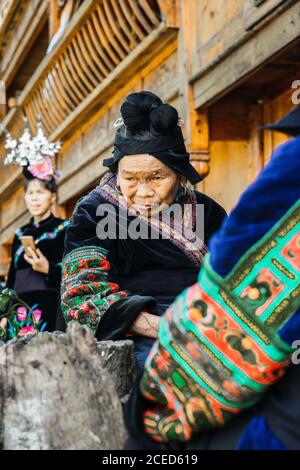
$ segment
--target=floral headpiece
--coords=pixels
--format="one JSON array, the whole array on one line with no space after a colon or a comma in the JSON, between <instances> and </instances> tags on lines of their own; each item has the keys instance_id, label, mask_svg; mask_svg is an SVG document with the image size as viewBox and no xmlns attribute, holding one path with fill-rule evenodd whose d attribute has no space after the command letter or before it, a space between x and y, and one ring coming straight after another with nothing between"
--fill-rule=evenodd
<instances>
[{"instance_id":1,"label":"floral headpiece","mask_svg":"<svg viewBox=\"0 0 300 470\"><path fill-rule=\"evenodd\" d=\"M39 117L36 121L37 129L36 135L32 136L29 127L28 119L24 116L24 132L18 140L13 138L7 129L4 129L6 136L5 148L10 150L4 161L4 165L11 164L16 164L26 168L33 176L43 180L56 177L58 178L60 175L54 171L54 166L51 159L53 157L61 150L61 142L51 143L44 133L41 120Z\"/></svg>"}]
</instances>

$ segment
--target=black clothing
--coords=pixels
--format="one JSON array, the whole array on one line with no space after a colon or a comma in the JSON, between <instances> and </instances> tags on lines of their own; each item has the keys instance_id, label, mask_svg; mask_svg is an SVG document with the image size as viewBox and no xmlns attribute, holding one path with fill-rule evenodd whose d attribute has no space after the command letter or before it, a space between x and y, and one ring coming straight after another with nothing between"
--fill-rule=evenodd
<instances>
[{"instance_id":1,"label":"black clothing","mask_svg":"<svg viewBox=\"0 0 300 470\"><path fill-rule=\"evenodd\" d=\"M33 219L27 224L18 229L15 234L12 247L12 257L7 282L7 287L14 289L21 299L31 307L38 304L37 308L43 311L42 320L47 322L46 331L53 331L56 329L65 330L65 323L63 320L60 309L60 298L59 294L61 278L61 264L64 247L64 238L66 229L68 222L51 214L48 218L37 224L33 223ZM33 270L30 264L27 263L24 258L24 250L20 238L25 235L28 236L33 236L37 244L37 246L49 261L49 272L47 275Z\"/></svg>"}]
</instances>

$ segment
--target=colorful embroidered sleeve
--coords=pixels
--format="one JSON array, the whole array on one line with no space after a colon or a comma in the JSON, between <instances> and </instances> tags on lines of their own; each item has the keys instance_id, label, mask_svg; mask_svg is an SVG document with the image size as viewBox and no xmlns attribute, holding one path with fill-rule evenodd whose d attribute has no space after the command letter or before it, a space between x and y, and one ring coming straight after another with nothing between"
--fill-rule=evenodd
<instances>
[{"instance_id":1,"label":"colorful embroidered sleeve","mask_svg":"<svg viewBox=\"0 0 300 470\"><path fill-rule=\"evenodd\" d=\"M96 232L99 219L96 215L97 207L102 201L93 190L89 195L78 202L66 233L65 246L65 255L62 265L62 282L61 287L62 311L66 322L76 320L92 329L96 332L100 321L109 308L116 302L127 297L126 293L119 290L118 284L111 281L109 274L111 266L108 260L109 251L114 248L114 240L99 240Z\"/></svg>"},{"instance_id":2,"label":"colorful embroidered sleeve","mask_svg":"<svg viewBox=\"0 0 300 470\"><path fill-rule=\"evenodd\" d=\"M223 425L238 413L256 403L262 396L266 389L280 378L290 364L293 349L281 339L278 333L280 329L297 311L300 305L300 290L299 286L300 262L299 242L300 238L300 201L298 201L282 219L255 245L249 250L225 278L220 277L212 268L206 256L196 284L183 292L168 310L161 322L158 338L148 357L140 388L146 397L157 404L156 408L146 411L144 415L145 429L154 440L165 442L171 440L188 441L197 432Z\"/></svg>"},{"instance_id":3,"label":"colorful embroidered sleeve","mask_svg":"<svg viewBox=\"0 0 300 470\"><path fill-rule=\"evenodd\" d=\"M108 251L99 247L92 246L75 249L66 256L63 261L62 296L62 309L66 322L76 320L92 329L96 331L99 323L103 315L112 304L118 300L126 297L126 293L119 291L118 284L109 282L108 275L110 265L106 258Z\"/></svg>"}]
</instances>

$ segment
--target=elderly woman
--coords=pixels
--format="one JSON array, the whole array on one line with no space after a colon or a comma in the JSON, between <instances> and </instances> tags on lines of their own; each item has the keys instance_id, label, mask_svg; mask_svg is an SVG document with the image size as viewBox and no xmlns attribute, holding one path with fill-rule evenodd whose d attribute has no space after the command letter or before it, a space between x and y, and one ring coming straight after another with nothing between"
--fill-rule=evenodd
<instances>
[{"instance_id":1,"label":"elderly woman","mask_svg":"<svg viewBox=\"0 0 300 470\"><path fill-rule=\"evenodd\" d=\"M125 413L125 421L132 437L125 446L129 450L146 449L215 450L230 449L253 450L300 450L300 415L299 398L300 376L299 360L300 316L300 187L299 183L300 111L298 107L277 123L266 127L296 137L276 148L270 160L256 179L242 194L238 203L220 229L209 242L209 254L204 259L197 283L181 294L162 319L157 340L148 357L142 379L138 378Z\"/></svg>"},{"instance_id":2,"label":"elderly woman","mask_svg":"<svg viewBox=\"0 0 300 470\"><path fill-rule=\"evenodd\" d=\"M177 111L151 92L141 92L129 95L122 104L121 111L122 117L116 121L117 129L113 157L103 162L111 169L101 180L99 186L78 202L66 234L62 289L62 308L66 321L76 320L93 329L98 340L116 340L130 336L135 344L135 353L138 364L142 369L147 355L157 335L160 316L182 290L195 282L209 239L220 226L226 214L223 208L209 197L192 189L192 185L202 179L190 163L184 142ZM175 203L177 210L169 211ZM198 232L197 227L202 229L202 237ZM198 207L204 207L204 216L202 211Z\"/></svg>"}]
</instances>

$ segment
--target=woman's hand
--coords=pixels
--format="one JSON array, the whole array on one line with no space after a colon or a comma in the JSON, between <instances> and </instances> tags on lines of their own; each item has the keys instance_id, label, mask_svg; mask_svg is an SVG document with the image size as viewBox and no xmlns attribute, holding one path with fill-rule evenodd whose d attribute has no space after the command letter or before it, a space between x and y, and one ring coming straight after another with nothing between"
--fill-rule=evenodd
<instances>
[{"instance_id":1,"label":"woman's hand","mask_svg":"<svg viewBox=\"0 0 300 470\"><path fill-rule=\"evenodd\" d=\"M157 338L160 319L160 317L146 312L141 312L140 314L131 326L130 332L140 336L143 336L156 339Z\"/></svg>"},{"instance_id":2,"label":"woman's hand","mask_svg":"<svg viewBox=\"0 0 300 470\"><path fill-rule=\"evenodd\" d=\"M24 259L31 265L33 270L36 271L46 274L50 273L49 272L49 261L37 247L36 252L30 248L28 248L30 255L31 256L24 254Z\"/></svg>"}]
</instances>

